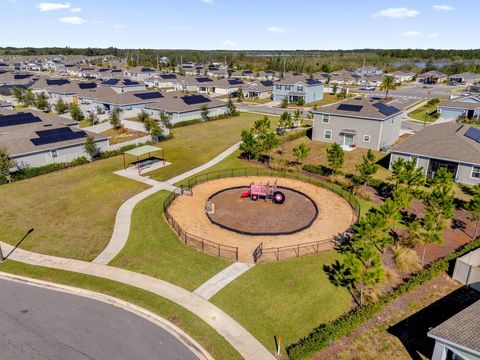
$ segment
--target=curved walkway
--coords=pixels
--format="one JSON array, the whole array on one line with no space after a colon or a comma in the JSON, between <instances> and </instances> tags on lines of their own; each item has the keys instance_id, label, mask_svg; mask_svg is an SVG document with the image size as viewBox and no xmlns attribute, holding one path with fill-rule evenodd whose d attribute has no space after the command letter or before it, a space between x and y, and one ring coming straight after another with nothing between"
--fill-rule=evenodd
<instances>
[{"instance_id":1,"label":"curved walkway","mask_svg":"<svg viewBox=\"0 0 480 360\"><path fill-rule=\"evenodd\" d=\"M232 318L216 306L199 296L180 287L153 277L115 267L83 261L63 258L29 252L0 242L0 245L9 259L33 265L75 272L104 278L143 289L170 300L189 310L211 326L231 344L240 354L244 359L261 360L272 360L276 358L252 335Z\"/></svg>"},{"instance_id":2,"label":"curved walkway","mask_svg":"<svg viewBox=\"0 0 480 360\"><path fill-rule=\"evenodd\" d=\"M178 182L197 174L220 162L237 150L241 142L238 142L211 160L204 164L164 182L157 181L146 177L137 176L128 178L151 185L152 187L128 199L119 209L117 213L114 228L111 239L106 247L93 261L93 263L102 264L106 265L115 258L125 245L128 239L130 228L133 210L138 203L149 196L161 190L175 191L177 188L173 185ZM123 172L116 172L117 175L123 176Z\"/></svg>"}]
</instances>

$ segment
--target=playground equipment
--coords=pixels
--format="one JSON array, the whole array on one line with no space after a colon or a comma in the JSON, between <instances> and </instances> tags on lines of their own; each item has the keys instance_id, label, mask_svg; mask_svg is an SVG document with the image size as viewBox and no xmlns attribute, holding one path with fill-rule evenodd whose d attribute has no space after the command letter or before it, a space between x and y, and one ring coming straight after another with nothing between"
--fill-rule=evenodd
<instances>
[{"instance_id":1,"label":"playground equipment","mask_svg":"<svg viewBox=\"0 0 480 360\"><path fill-rule=\"evenodd\" d=\"M241 194L241 198L250 197L251 200L255 201L261 198L268 200L272 200L273 203L278 204L283 204L285 201L285 196L283 192L277 190L277 185L276 181L272 186L267 181L267 184L261 184L255 185L254 183L250 184L250 190L247 191Z\"/></svg>"}]
</instances>

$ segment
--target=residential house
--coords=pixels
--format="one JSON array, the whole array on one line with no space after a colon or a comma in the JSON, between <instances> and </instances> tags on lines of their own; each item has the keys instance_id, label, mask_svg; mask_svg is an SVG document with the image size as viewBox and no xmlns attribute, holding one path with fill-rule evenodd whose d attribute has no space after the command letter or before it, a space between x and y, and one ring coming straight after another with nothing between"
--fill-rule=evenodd
<instances>
[{"instance_id":1,"label":"residential house","mask_svg":"<svg viewBox=\"0 0 480 360\"><path fill-rule=\"evenodd\" d=\"M477 301L452 317L429 331L427 335L435 341L435 344L431 360L446 360L450 359L463 360L480 360L480 301Z\"/></svg>"},{"instance_id":2,"label":"residential house","mask_svg":"<svg viewBox=\"0 0 480 360\"><path fill-rule=\"evenodd\" d=\"M87 136L91 136L99 149L106 150L110 147L108 137L78 129L77 123L59 116L36 111L26 111L18 112L4 109L0 109L0 145L5 146L11 159L16 162L15 170L28 167L37 167L53 163L68 162L83 156L87 157L84 147Z\"/></svg>"},{"instance_id":3,"label":"residential house","mask_svg":"<svg viewBox=\"0 0 480 360\"><path fill-rule=\"evenodd\" d=\"M133 80L139 81L143 81L146 79L151 77L158 72L157 70L147 67L135 67L137 68L128 69L124 70L124 76L127 77L131 78Z\"/></svg>"},{"instance_id":4,"label":"residential house","mask_svg":"<svg viewBox=\"0 0 480 360\"><path fill-rule=\"evenodd\" d=\"M181 81L185 76L173 73L164 73L160 74L156 74L144 80L145 84L149 87L155 87L161 89L174 89L178 86Z\"/></svg>"},{"instance_id":5,"label":"residential house","mask_svg":"<svg viewBox=\"0 0 480 360\"><path fill-rule=\"evenodd\" d=\"M103 81L98 85L105 86L109 87L118 93L128 92L133 91L141 91L146 90L147 86L144 82L133 81L128 78L113 78Z\"/></svg>"},{"instance_id":6,"label":"residential house","mask_svg":"<svg viewBox=\"0 0 480 360\"><path fill-rule=\"evenodd\" d=\"M191 94L193 95L175 92L168 92L163 94L163 97L154 102L145 105L145 110L155 119L160 120L162 112L170 117L169 123L174 124L184 121L198 119L202 119L202 109L206 106L210 116L217 116L225 114L227 111L227 104L223 101L211 98L203 94Z\"/></svg>"},{"instance_id":7,"label":"residential house","mask_svg":"<svg viewBox=\"0 0 480 360\"><path fill-rule=\"evenodd\" d=\"M402 121L402 111L396 107L373 101L363 98L352 98L339 103L330 105L320 108L314 113L313 131L312 140L337 143L348 148L354 147L358 147L376 150L387 150L398 140Z\"/></svg>"},{"instance_id":8,"label":"residential house","mask_svg":"<svg viewBox=\"0 0 480 360\"><path fill-rule=\"evenodd\" d=\"M430 178L434 176L436 172L439 168L445 168L451 172L454 176L455 181L466 184L480 184L480 129L474 127L453 122L447 122L428 126L392 148L391 153L391 163L400 158L407 160L416 159L417 167L422 168L426 177Z\"/></svg>"},{"instance_id":9,"label":"residential house","mask_svg":"<svg viewBox=\"0 0 480 360\"><path fill-rule=\"evenodd\" d=\"M470 72L466 72L458 74L452 75L448 78L450 83L466 85L473 85L480 82L480 74L478 74Z\"/></svg>"},{"instance_id":10,"label":"residential house","mask_svg":"<svg viewBox=\"0 0 480 360\"><path fill-rule=\"evenodd\" d=\"M417 81L421 83L428 84L435 84L444 82L448 80L448 75L435 70L433 70L417 75Z\"/></svg>"},{"instance_id":11,"label":"residential house","mask_svg":"<svg viewBox=\"0 0 480 360\"><path fill-rule=\"evenodd\" d=\"M443 102L437 106L437 110L440 115L441 119L456 120L461 117L472 118L476 118L480 117L480 96L476 95L470 95L466 96L463 96L449 100L450 101Z\"/></svg>"},{"instance_id":12,"label":"residential house","mask_svg":"<svg viewBox=\"0 0 480 360\"><path fill-rule=\"evenodd\" d=\"M362 78L361 76L356 74L355 72L347 70L340 70L342 71L337 71L330 74L330 84L345 85L359 85L361 82Z\"/></svg>"},{"instance_id":13,"label":"residential house","mask_svg":"<svg viewBox=\"0 0 480 360\"><path fill-rule=\"evenodd\" d=\"M363 67L356 70L356 75L361 76L376 76L383 75L383 71L381 68L377 67Z\"/></svg>"},{"instance_id":14,"label":"residential house","mask_svg":"<svg viewBox=\"0 0 480 360\"><path fill-rule=\"evenodd\" d=\"M273 101L280 102L286 98L290 102L294 103L302 99L305 103L309 103L321 100L323 99L323 84L318 80L306 78L300 75L297 75L273 82Z\"/></svg>"},{"instance_id":15,"label":"residential house","mask_svg":"<svg viewBox=\"0 0 480 360\"><path fill-rule=\"evenodd\" d=\"M389 75L393 76L395 80L395 82L400 83L411 81L415 78L416 74L414 72L406 70L396 70L398 71L391 72Z\"/></svg>"},{"instance_id":16,"label":"residential house","mask_svg":"<svg viewBox=\"0 0 480 360\"><path fill-rule=\"evenodd\" d=\"M264 80L262 81L254 81L245 85L243 88L243 93L245 98L251 98L265 99L272 98L274 82L270 80Z\"/></svg>"}]
</instances>

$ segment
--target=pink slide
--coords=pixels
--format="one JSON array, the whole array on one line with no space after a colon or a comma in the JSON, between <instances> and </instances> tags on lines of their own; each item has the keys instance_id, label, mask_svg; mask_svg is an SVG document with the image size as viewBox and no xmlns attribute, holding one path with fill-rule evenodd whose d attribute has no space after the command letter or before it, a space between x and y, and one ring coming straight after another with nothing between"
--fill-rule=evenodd
<instances>
[{"instance_id":1,"label":"pink slide","mask_svg":"<svg viewBox=\"0 0 480 360\"><path fill-rule=\"evenodd\" d=\"M251 192L250 190L248 191L247 191L241 194L241 198L245 198L250 196Z\"/></svg>"}]
</instances>

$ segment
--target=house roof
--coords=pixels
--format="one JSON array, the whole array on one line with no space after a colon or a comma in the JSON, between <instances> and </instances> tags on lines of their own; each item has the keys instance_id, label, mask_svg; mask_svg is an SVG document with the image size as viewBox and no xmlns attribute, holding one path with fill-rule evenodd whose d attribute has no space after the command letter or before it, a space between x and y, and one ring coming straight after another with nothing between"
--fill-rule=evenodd
<instances>
[{"instance_id":1,"label":"house roof","mask_svg":"<svg viewBox=\"0 0 480 360\"><path fill-rule=\"evenodd\" d=\"M154 152L160 151L163 149L161 148L150 145L144 145L124 152L124 154L133 155L131 156L139 157L143 155L148 154Z\"/></svg>"},{"instance_id":2,"label":"house roof","mask_svg":"<svg viewBox=\"0 0 480 360\"><path fill-rule=\"evenodd\" d=\"M480 301L478 301L455 315L428 332L428 336L446 341L470 350L480 355Z\"/></svg>"},{"instance_id":3,"label":"house roof","mask_svg":"<svg viewBox=\"0 0 480 360\"><path fill-rule=\"evenodd\" d=\"M473 110L480 109L480 102L475 102L477 103L472 102L452 101L447 101L437 106L439 107L437 108L453 108L469 110Z\"/></svg>"},{"instance_id":4,"label":"house roof","mask_svg":"<svg viewBox=\"0 0 480 360\"><path fill-rule=\"evenodd\" d=\"M480 74L478 74L470 72L465 72L463 73L455 74L450 76L450 78L458 78L475 80L479 80L480 78Z\"/></svg>"},{"instance_id":5,"label":"house roof","mask_svg":"<svg viewBox=\"0 0 480 360\"><path fill-rule=\"evenodd\" d=\"M54 149L66 146L81 144L85 143L85 139L88 134L96 140L105 139L107 138L104 136L79 129L71 127L72 124L77 122L55 115L31 110L19 112L11 110L0 109L0 144L6 146L8 153L12 156L49 149ZM50 130L58 131L65 130L69 133L73 133L79 136L70 138L62 137L68 140L43 143L34 142L39 138L42 131L52 131Z\"/></svg>"},{"instance_id":6,"label":"house roof","mask_svg":"<svg viewBox=\"0 0 480 360\"><path fill-rule=\"evenodd\" d=\"M309 78L302 75L293 75L280 80L275 82L275 84L292 85L298 83L302 83L308 86L314 86L323 84L318 80Z\"/></svg>"},{"instance_id":7,"label":"house roof","mask_svg":"<svg viewBox=\"0 0 480 360\"><path fill-rule=\"evenodd\" d=\"M435 70L431 70L433 71L430 71L420 74L419 77L435 77L440 78L447 77L448 75Z\"/></svg>"},{"instance_id":8,"label":"house roof","mask_svg":"<svg viewBox=\"0 0 480 360\"><path fill-rule=\"evenodd\" d=\"M200 110L205 105L210 108L226 106L226 103L220 100L201 94L188 95L177 92L166 92L161 100L145 105L145 109L150 109L164 111L170 113L179 113Z\"/></svg>"},{"instance_id":9,"label":"house roof","mask_svg":"<svg viewBox=\"0 0 480 360\"><path fill-rule=\"evenodd\" d=\"M373 102L363 97L359 98L352 98L342 102L322 107L317 110L316 113L322 113L342 116L360 118L365 118L379 120L385 120L402 112L402 110L390 105L377 102Z\"/></svg>"},{"instance_id":10,"label":"house roof","mask_svg":"<svg viewBox=\"0 0 480 360\"><path fill-rule=\"evenodd\" d=\"M480 164L480 143L464 135L472 126L459 124L454 122L448 122L440 124L428 126L405 140L399 144L393 147L392 152L396 152L441 159L472 164Z\"/></svg>"}]
</instances>

